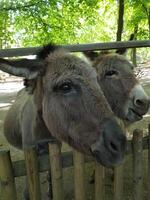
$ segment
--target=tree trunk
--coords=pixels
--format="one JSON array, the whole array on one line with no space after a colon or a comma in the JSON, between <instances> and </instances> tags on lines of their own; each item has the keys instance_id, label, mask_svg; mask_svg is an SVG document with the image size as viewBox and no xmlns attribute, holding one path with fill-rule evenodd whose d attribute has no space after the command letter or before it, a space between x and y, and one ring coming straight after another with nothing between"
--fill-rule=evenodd
<instances>
[{"instance_id":1,"label":"tree trunk","mask_svg":"<svg viewBox=\"0 0 150 200\"><path fill-rule=\"evenodd\" d=\"M137 54L136 48L133 48L131 51L131 58L133 63L135 67L137 67L137 63L136 56L137 58L136 54ZM134 29L134 40L138 39L137 38L138 26L139 25L136 25Z\"/></svg>"},{"instance_id":2,"label":"tree trunk","mask_svg":"<svg viewBox=\"0 0 150 200\"><path fill-rule=\"evenodd\" d=\"M118 7L119 5L118 16L118 22L117 35L116 41L117 39L117 41L121 41L121 39L123 28L123 24L124 10L124 0L119 0L118 3L119 3Z\"/></svg>"},{"instance_id":3,"label":"tree trunk","mask_svg":"<svg viewBox=\"0 0 150 200\"><path fill-rule=\"evenodd\" d=\"M148 21L149 33L149 40L150 38L150 9L149 7L148 14Z\"/></svg>"},{"instance_id":4,"label":"tree trunk","mask_svg":"<svg viewBox=\"0 0 150 200\"><path fill-rule=\"evenodd\" d=\"M148 21L149 35L149 40L150 38L150 8L148 7L146 7L146 4L145 6L143 2L142 5L143 9L147 16Z\"/></svg>"},{"instance_id":5,"label":"tree trunk","mask_svg":"<svg viewBox=\"0 0 150 200\"><path fill-rule=\"evenodd\" d=\"M137 66L136 53L137 53L136 48L133 48L132 51L132 63L133 63L136 68Z\"/></svg>"}]
</instances>

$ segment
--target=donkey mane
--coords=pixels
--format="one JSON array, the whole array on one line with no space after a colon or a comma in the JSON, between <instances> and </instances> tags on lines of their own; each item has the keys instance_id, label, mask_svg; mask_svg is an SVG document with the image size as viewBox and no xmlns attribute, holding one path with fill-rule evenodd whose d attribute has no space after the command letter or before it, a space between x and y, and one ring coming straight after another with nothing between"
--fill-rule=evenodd
<instances>
[{"instance_id":1,"label":"donkey mane","mask_svg":"<svg viewBox=\"0 0 150 200\"><path fill-rule=\"evenodd\" d=\"M37 58L40 59L46 59L44 58L48 57L49 54L60 48L60 46L59 45L55 45L55 44L50 43L44 46L43 47L38 53L37 51Z\"/></svg>"}]
</instances>

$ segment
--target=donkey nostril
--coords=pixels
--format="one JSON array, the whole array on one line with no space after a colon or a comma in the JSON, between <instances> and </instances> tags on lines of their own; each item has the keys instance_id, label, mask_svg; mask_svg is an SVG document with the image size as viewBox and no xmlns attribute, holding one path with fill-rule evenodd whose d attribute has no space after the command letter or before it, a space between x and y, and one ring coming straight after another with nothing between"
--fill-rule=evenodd
<instances>
[{"instance_id":1,"label":"donkey nostril","mask_svg":"<svg viewBox=\"0 0 150 200\"><path fill-rule=\"evenodd\" d=\"M135 99L134 104L135 102L135 106L140 107L146 106L147 105L147 101L146 101L143 99Z\"/></svg>"},{"instance_id":2,"label":"donkey nostril","mask_svg":"<svg viewBox=\"0 0 150 200\"><path fill-rule=\"evenodd\" d=\"M138 106L143 106L144 104L144 102L142 100L138 99L135 101L135 104Z\"/></svg>"},{"instance_id":3,"label":"donkey nostril","mask_svg":"<svg viewBox=\"0 0 150 200\"><path fill-rule=\"evenodd\" d=\"M134 105L139 108L141 108L145 113L147 111L150 105L150 101L147 97L147 99L140 99L138 98L134 100Z\"/></svg>"},{"instance_id":4,"label":"donkey nostril","mask_svg":"<svg viewBox=\"0 0 150 200\"><path fill-rule=\"evenodd\" d=\"M118 150L117 146L112 142L110 142L110 146L111 150L117 152Z\"/></svg>"}]
</instances>

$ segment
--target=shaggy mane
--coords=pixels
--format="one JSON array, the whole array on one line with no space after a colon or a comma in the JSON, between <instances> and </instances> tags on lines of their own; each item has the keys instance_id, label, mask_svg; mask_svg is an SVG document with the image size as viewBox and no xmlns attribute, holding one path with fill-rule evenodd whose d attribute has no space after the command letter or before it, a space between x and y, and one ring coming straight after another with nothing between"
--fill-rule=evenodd
<instances>
[{"instance_id":1,"label":"shaggy mane","mask_svg":"<svg viewBox=\"0 0 150 200\"><path fill-rule=\"evenodd\" d=\"M55 44L50 43L44 46L43 47L38 53L37 51L37 58L42 59L46 59L44 58L48 57L49 54L54 52L56 50L60 48L60 46L59 45L55 45Z\"/></svg>"}]
</instances>

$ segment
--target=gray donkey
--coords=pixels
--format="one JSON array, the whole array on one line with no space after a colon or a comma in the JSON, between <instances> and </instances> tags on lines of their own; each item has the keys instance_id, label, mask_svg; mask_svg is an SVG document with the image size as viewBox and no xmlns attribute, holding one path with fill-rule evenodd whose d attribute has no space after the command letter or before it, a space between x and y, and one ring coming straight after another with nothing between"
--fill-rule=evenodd
<instances>
[{"instance_id":1,"label":"gray donkey","mask_svg":"<svg viewBox=\"0 0 150 200\"><path fill-rule=\"evenodd\" d=\"M112 53L105 51L99 53L94 51L87 51L83 52L85 56L89 59L91 63L96 70L98 74L98 82L110 106L116 116L124 121L125 128L131 124L137 121L142 119L143 115L147 113L150 104L150 100L134 74L134 66L126 59L124 55L127 49L123 48L124 49L117 50L116 53ZM91 178L90 183L94 183L95 179L94 180L94 173Z\"/></svg>"},{"instance_id":2,"label":"gray donkey","mask_svg":"<svg viewBox=\"0 0 150 200\"><path fill-rule=\"evenodd\" d=\"M126 145L126 139L121 129L116 120L114 115L109 106L97 81L97 73L93 67L79 58L72 55L64 49L51 45L46 47L39 53L38 58L34 60L22 59L12 60L0 59L0 69L14 75L24 77L33 83L32 91L27 88L20 91L15 102L9 110L4 123L4 133L9 143L18 148L26 148L44 139L48 139L52 136L60 141L64 141L76 149L86 154L93 156L100 163L108 167L113 166L121 161L125 153Z\"/></svg>"},{"instance_id":3,"label":"gray donkey","mask_svg":"<svg viewBox=\"0 0 150 200\"><path fill-rule=\"evenodd\" d=\"M102 52L100 53L92 51L87 51L83 54L91 61L93 66L96 70L98 74L98 81L109 104L111 108L115 115L123 120L126 126L130 125L132 123L142 119L143 115L147 113L150 104L150 100L143 88L137 79L134 73L134 66L126 59L124 55L120 55L119 53L124 54L127 49L121 49L121 51L117 50L117 53Z\"/></svg>"}]
</instances>

